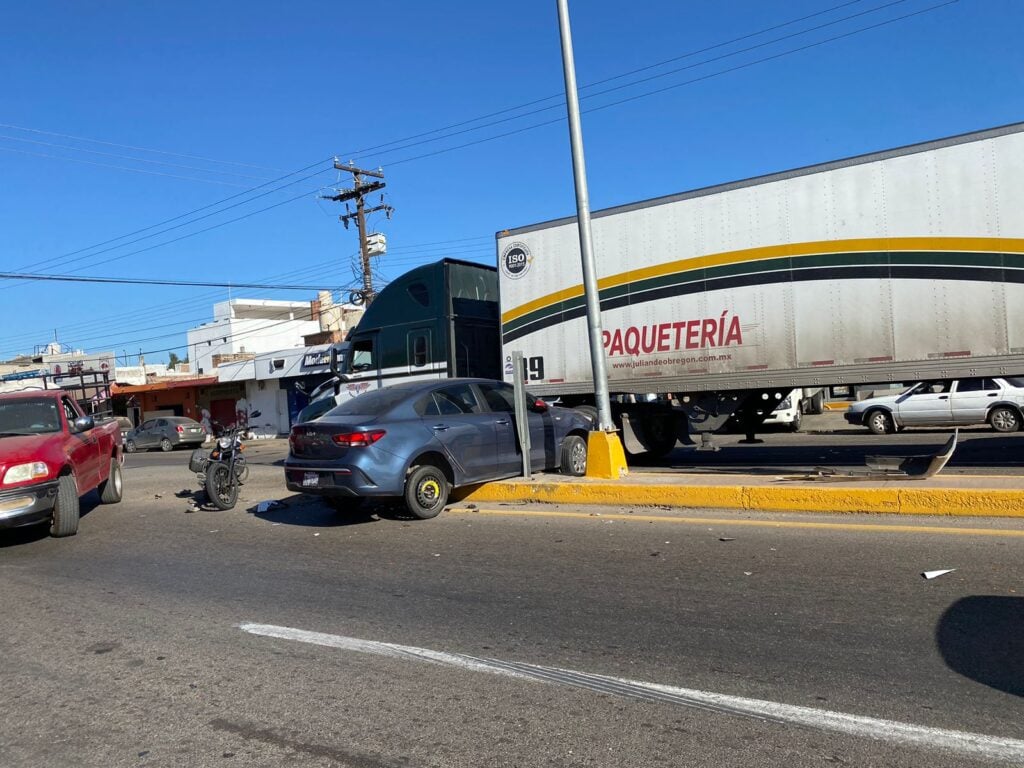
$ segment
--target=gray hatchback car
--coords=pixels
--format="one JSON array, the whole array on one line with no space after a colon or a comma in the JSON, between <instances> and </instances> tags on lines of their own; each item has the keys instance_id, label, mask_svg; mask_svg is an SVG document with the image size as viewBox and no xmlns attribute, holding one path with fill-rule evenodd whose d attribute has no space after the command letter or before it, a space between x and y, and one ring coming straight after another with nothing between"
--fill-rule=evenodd
<instances>
[{"instance_id":1,"label":"gray hatchback car","mask_svg":"<svg viewBox=\"0 0 1024 768\"><path fill-rule=\"evenodd\" d=\"M148 419L127 434L124 439L124 448L126 452L159 448L164 451L170 451L179 446L197 447L207 439L206 429L198 422L186 417L165 416Z\"/></svg>"},{"instance_id":2,"label":"gray hatchback car","mask_svg":"<svg viewBox=\"0 0 1024 768\"><path fill-rule=\"evenodd\" d=\"M323 496L339 510L353 509L365 497L402 498L408 511L423 520L436 516L446 505L451 488L518 475L522 469L522 451L517 440L513 387L503 381L459 378L404 383L362 394L336 407L318 420L293 426L290 437L290 451L284 466L288 490ZM531 470L559 469L573 475L585 474L590 417L574 410L552 406L527 396Z\"/></svg>"}]
</instances>

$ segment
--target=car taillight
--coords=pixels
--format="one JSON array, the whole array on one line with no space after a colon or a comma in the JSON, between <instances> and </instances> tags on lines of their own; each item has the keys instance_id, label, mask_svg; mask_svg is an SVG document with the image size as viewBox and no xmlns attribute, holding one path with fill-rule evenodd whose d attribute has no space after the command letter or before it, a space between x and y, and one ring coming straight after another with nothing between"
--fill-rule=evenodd
<instances>
[{"instance_id":1,"label":"car taillight","mask_svg":"<svg viewBox=\"0 0 1024 768\"><path fill-rule=\"evenodd\" d=\"M341 446L354 447L363 447L368 446L376 442L387 433L383 430L378 430L369 432L356 432L333 435L332 439L334 443Z\"/></svg>"},{"instance_id":2,"label":"car taillight","mask_svg":"<svg viewBox=\"0 0 1024 768\"><path fill-rule=\"evenodd\" d=\"M176 425L176 432L179 434L183 434L185 431L184 427L180 425Z\"/></svg>"}]
</instances>

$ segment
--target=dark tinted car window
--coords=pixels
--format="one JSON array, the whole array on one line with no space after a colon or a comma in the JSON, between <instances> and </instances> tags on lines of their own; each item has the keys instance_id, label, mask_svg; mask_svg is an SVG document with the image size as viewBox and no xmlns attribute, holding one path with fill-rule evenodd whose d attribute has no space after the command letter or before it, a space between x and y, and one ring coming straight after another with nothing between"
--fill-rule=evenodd
<instances>
[{"instance_id":1,"label":"dark tinted car window","mask_svg":"<svg viewBox=\"0 0 1024 768\"><path fill-rule=\"evenodd\" d=\"M1012 386L1017 387L1024 388L1024 377L1005 377L1006 382Z\"/></svg>"},{"instance_id":2,"label":"dark tinted car window","mask_svg":"<svg viewBox=\"0 0 1024 768\"><path fill-rule=\"evenodd\" d=\"M301 410L297 416L296 423L311 421L317 419L335 407L335 403L333 397L328 397L321 400L315 401L311 403Z\"/></svg>"},{"instance_id":3,"label":"dark tinted car window","mask_svg":"<svg viewBox=\"0 0 1024 768\"><path fill-rule=\"evenodd\" d=\"M440 393L430 393L419 401L416 406L416 411L419 415L424 417L456 415L464 413L463 406L454 401L453 399Z\"/></svg>"},{"instance_id":4,"label":"dark tinted car window","mask_svg":"<svg viewBox=\"0 0 1024 768\"><path fill-rule=\"evenodd\" d=\"M966 392L981 391L984 387L984 380L976 378L964 379L959 381L957 387L957 392Z\"/></svg>"},{"instance_id":5,"label":"dark tinted car window","mask_svg":"<svg viewBox=\"0 0 1024 768\"><path fill-rule=\"evenodd\" d=\"M503 384L498 385L480 384L479 386L489 407L492 411L503 412L514 412L515 408L514 402L514 389L511 385Z\"/></svg>"},{"instance_id":6,"label":"dark tinted car window","mask_svg":"<svg viewBox=\"0 0 1024 768\"><path fill-rule=\"evenodd\" d=\"M329 416L358 415L379 415L388 411L409 397L408 390L400 388L390 389L386 388L362 394L338 406L329 412Z\"/></svg>"},{"instance_id":7,"label":"dark tinted car window","mask_svg":"<svg viewBox=\"0 0 1024 768\"><path fill-rule=\"evenodd\" d=\"M458 413L480 413L482 410L471 388L467 383L445 387L434 392L435 398L442 413L455 413L450 409L455 408Z\"/></svg>"}]
</instances>

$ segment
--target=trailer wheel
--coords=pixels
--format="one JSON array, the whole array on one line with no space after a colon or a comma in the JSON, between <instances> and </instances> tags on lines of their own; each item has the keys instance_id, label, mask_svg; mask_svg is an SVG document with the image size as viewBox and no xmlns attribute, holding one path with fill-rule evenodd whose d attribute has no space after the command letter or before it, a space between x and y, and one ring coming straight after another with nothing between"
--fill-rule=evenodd
<instances>
[{"instance_id":1,"label":"trailer wheel","mask_svg":"<svg viewBox=\"0 0 1024 768\"><path fill-rule=\"evenodd\" d=\"M577 435L568 435L562 443L560 469L563 474L579 477L586 475L587 457L587 443L583 438Z\"/></svg>"},{"instance_id":2,"label":"trailer wheel","mask_svg":"<svg viewBox=\"0 0 1024 768\"><path fill-rule=\"evenodd\" d=\"M115 459L111 459L109 470L108 477L98 488L100 495L101 502L105 504L117 503L122 500L123 484L121 464Z\"/></svg>"},{"instance_id":3,"label":"trailer wheel","mask_svg":"<svg viewBox=\"0 0 1024 768\"><path fill-rule=\"evenodd\" d=\"M71 475L65 475L58 478L58 490L55 505L53 509L50 533L52 537L63 537L77 534L80 516L79 500L75 478Z\"/></svg>"},{"instance_id":4,"label":"trailer wheel","mask_svg":"<svg viewBox=\"0 0 1024 768\"><path fill-rule=\"evenodd\" d=\"M582 405L574 407L574 410L582 415L591 421L593 431L594 430L598 429L598 411L596 407L591 405Z\"/></svg>"},{"instance_id":5,"label":"trailer wheel","mask_svg":"<svg viewBox=\"0 0 1024 768\"><path fill-rule=\"evenodd\" d=\"M866 417L866 425L871 432L877 435L883 435L895 432L895 427L894 422L890 414L883 410L872 410Z\"/></svg>"},{"instance_id":6,"label":"trailer wheel","mask_svg":"<svg viewBox=\"0 0 1024 768\"><path fill-rule=\"evenodd\" d=\"M672 416L668 414L663 414L657 417L653 416L645 416L642 421L642 442L650 456L657 458L663 457L676 447L677 437Z\"/></svg>"},{"instance_id":7,"label":"trailer wheel","mask_svg":"<svg viewBox=\"0 0 1024 768\"><path fill-rule=\"evenodd\" d=\"M1012 408L1004 406L1000 406L991 411L988 420L993 429L999 432L1014 432L1020 430L1021 420L1019 414Z\"/></svg>"},{"instance_id":8,"label":"trailer wheel","mask_svg":"<svg viewBox=\"0 0 1024 768\"><path fill-rule=\"evenodd\" d=\"M439 468L433 465L426 464L413 468L406 481L404 499L406 508L411 514L420 519L430 519L436 517L447 504L450 486L444 472Z\"/></svg>"},{"instance_id":9,"label":"trailer wheel","mask_svg":"<svg viewBox=\"0 0 1024 768\"><path fill-rule=\"evenodd\" d=\"M818 392L802 401L805 407L805 413L809 415L820 415L824 413L824 390L819 390Z\"/></svg>"}]
</instances>

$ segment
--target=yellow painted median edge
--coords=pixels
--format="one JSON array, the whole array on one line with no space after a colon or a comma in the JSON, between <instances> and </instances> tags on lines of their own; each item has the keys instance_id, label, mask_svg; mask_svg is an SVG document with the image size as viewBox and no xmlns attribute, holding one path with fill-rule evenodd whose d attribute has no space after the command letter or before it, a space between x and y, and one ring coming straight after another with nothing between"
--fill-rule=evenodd
<instances>
[{"instance_id":1,"label":"yellow painted median edge","mask_svg":"<svg viewBox=\"0 0 1024 768\"><path fill-rule=\"evenodd\" d=\"M505 481L479 485L461 498L466 502L536 502L560 504L663 506L686 508L716 508L752 511L854 513L873 513L917 515L1024 517L1024 490L879 487L864 488L810 487L639 485L621 483L579 482L540 483Z\"/></svg>"}]
</instances>

